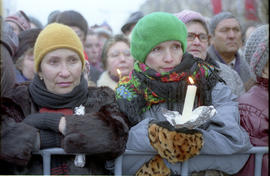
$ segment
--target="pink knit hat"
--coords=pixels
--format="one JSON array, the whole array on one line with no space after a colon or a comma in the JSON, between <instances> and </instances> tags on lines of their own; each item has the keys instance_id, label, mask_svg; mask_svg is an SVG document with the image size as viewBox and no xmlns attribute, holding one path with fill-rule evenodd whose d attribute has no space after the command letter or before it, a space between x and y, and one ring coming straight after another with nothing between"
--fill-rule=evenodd
<instances>
[{"instance_id":1,"label":"pink knit hat","mask_svg":"<svg viewBox=\"0 0 270 176\"><path fill-rule=\"evenodd\" d=\"M189 10L184 10L178 13L173 14L180 20L184 23L187 24L189 22L194 20L199 21L204 25L208 33L208 26L205 18L199 13L195 11Z\"/></svg>"},{"instance_id":2,"label":"pink knit hat","mask_svg":"<svg viewBox=\"0 0 270 176\"><path fill-rule=\"evenodd\" d=\"M17 12L16 13L6 17L5 20L6 22L10 21L15 23L19 26L22 31L23 31L27 30L31 28L30 23L30 21L26 14L22 11L21 10Z\"/></svg>"}]
</instances>

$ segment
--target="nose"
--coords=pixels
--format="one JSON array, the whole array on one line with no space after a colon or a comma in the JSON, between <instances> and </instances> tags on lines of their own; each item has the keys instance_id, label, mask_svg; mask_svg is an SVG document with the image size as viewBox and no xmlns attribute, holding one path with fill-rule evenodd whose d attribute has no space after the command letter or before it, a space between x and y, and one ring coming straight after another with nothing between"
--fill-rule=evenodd
<instances>
[{"instance_id":1,"label":"nose","mask_svg":"<svg viewBox=\"0 0 270 176\"><path fill-rule=\"evenodd\" d=\"M197 44L196 45L200 44L200 41L198 37L195 37L193 41L193 44Z\"/></svg>"},{"instance_id":2,"label":"nose","mask_svg":"<svg viewBox=\"0 0 270 176\"><path fill-rule=\"evenodd\" d=\"M60 76L64 78L66 78L70 76L70 69L66 63L65 63L61 64L61 65L59 73L59 77Z\"/></svg>"},{"instance_id":3,"label":"nose","mask_svg":"<svg viewBox=\"0 0 270 176\"><path fill-rule=\"evenodd\" d=\"M169 48L165 50L164 57L164 62L169 63L171 63L173 61L173 57L171 52Z\"/></svg>"},{"instance_id":4,"label":"nose","mask_svg":"<svg viewBox=\"0 0 270 176\"><path fill-rule=\"evenodd\" d=\"M120 53L119 58L120 61L123 62L124 62L126 58L125 57L123 53Z\"/></svg>"},{"instance_id":5,"label":"nose","mask_svg":"<svg viewBox=\"0 0 270 176\"><path fill-rule=\"evenodd\" d=\"M230 38L234 38L235 36L235 32L233 30L229 30L228 33L228 37Z\"/></svg>"}]
</instances>

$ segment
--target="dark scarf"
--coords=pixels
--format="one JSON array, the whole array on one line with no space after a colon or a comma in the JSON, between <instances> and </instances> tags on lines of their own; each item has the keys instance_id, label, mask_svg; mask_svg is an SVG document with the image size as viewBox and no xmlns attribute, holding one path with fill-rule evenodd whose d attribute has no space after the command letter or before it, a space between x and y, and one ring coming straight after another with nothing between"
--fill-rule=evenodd
<instances>
[{"instance_id":1,"label":"dark scarf","mask_svg":"<svg viewBox=\"0 0 270 176\"><path fill-rule=\"evenodd\" d=\"M86 102L87 99L88 89L87 81L81 75L81 80L79 85L74 88L70 93L64 94L55 94L48 91L43 81L36 75L33 80L29 87L30 94L34 102L40 107L51 108L51 109L72 108L76 107Z\"/></svg>"},{"instance_id":2,"label":"dark scarf","mask_svg":"<svg viewBox=\"0 0 270 176\"><path fill-rule=\"evenodd\" d=\"M172 110L175 103L178 106L177 109L182 112L188 81L188 77L191 76L195 82L198 89L196 94L195 107L203 105L211 105L212 101L211 96L211 91L217 82L223 80L216 73L215 67L198 58L194 58L191 54L185 53L181 62L181 64L177 65L174 69L169 72L159 73L150 68L143 63L135 62L133 71L131 77L125 77L121 79L116 90L116 98L121 110L128 116L130 121L133 125L139 122L142 119L137 119L140 114L150 109L152 105L166 102L168 109Z\"/></svg>"}]
</instances>

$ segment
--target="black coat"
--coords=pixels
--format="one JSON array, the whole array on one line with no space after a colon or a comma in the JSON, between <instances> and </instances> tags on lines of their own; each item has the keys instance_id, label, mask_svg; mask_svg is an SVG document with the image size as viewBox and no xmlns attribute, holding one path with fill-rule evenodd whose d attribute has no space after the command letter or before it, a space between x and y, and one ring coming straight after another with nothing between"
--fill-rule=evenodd
<instances>
[{"instance_id":1,"label":"black coat","mask_svg":"<svg viewBox=\"0 0 270 176\"><path fill-rule=\"evenodd\" d=\"M74 155L62 156L53 156L52 158L59 166L64 163L67 170L66 174L108 174L104 167L105 161L114 159L125 151L125 146L128 135L128 127L126 118L119 110L118 106L115 101L115 96L113 91L106 87L88 87L88 99L85 106L86 110L85 117L80 118L72 116L66 117L66 122L67 129L64 136L59 134L61 141L60 146L56 145L50 147L61 147L68 153L87 153L86 166L82 169L74 166ZM43 130L38 128L38 125L30 125L23 122L24 118L31 114L38 112L38 108L32 100L28 91L28 85L23 84L12 89L10 95L5 98L1 97L1 139L0 162L0 174L42 174L42 160L40 156L30 155L36 148L35 144L37 136L37 132ZM6 166L12 169L9 171ZM53 134L58 132L51 131Z\"/></svg>"}]
</instances>

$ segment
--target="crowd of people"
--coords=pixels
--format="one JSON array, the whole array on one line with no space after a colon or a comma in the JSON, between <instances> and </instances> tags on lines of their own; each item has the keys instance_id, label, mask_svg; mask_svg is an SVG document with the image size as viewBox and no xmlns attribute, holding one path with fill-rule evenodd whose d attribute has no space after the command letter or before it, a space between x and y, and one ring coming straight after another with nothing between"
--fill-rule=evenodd
<instances>
[{"instance_id":1,"label":"crowd of people","mask_svg":"<svg viewBox=\"0 0 270 176\"><path fill-rule=\"evenodd\" d=\"M140 152L149 152L157 154L142 156L131 155L124 157L122 172L126 175L181 175L179 163L189 160L189 175L196 176L249 175L254 172L254 155L243 154L254 146L267 146L269 125L268 94L269 72L269 24L263 23L244 30L238 18L228 11L221 12L208 19L198 12L186 9L177 13L159 12L144 14L140 11L132 13L121 28L121 34L115 34L107 22L97 25L89 26L83 15L74 10L52 11L48 16L47 24L43 26L35 17L29 16L21 10L4 18L1 17L1 123L0 174L38 174L42 174L43 166L41 156L32 154L40 150L54 147L63 148L66 153L86 154L84 166L76 166L73 155L56 155L51 158L51 175L83 174L92 175L113 175L113 161L128 149ZM192 78L197 89L191 110L203 106L213 106L217 113L205 123L195 128L177 128L168 122L164 113L164 109L182 114L184 108L189 78ZM268 175L268 153L263 156L262 176ZM107 166L111 163L112 167Z\"/></svg>"}]
</instances>

